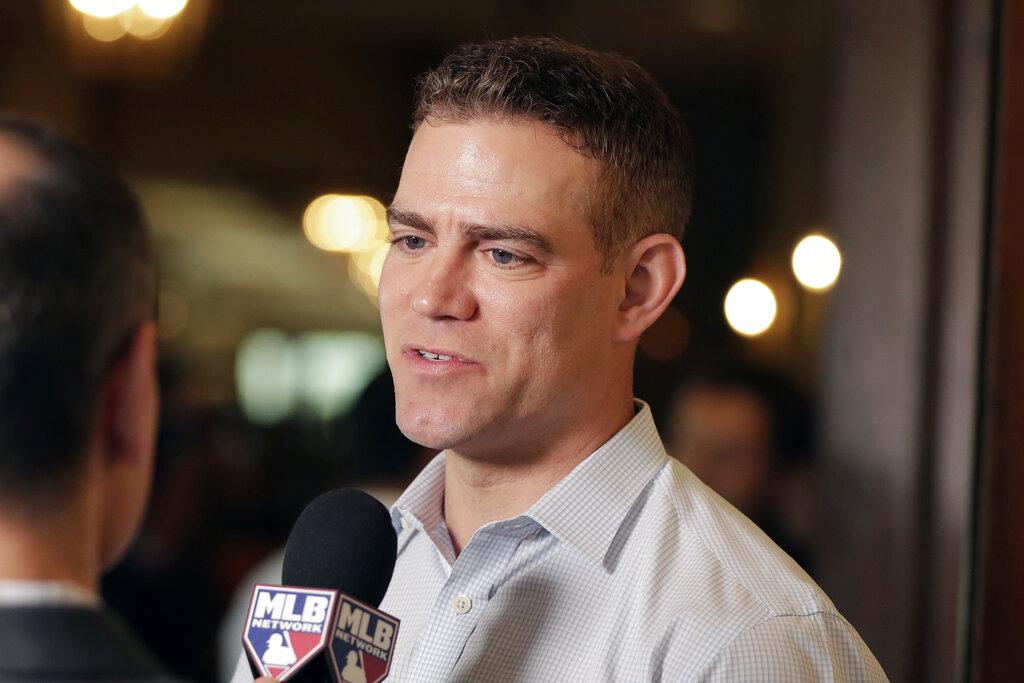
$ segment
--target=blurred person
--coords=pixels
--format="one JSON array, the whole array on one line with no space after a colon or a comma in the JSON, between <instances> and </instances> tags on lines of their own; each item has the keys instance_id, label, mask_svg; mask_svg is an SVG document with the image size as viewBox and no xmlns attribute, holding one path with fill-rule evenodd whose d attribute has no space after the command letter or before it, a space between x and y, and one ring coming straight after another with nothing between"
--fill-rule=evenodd
<instances>
[{"instance_id":1,"label":"blurred person","mask_svg":"<svg viewBox=\"0 0 1024 683\"><path fill-rule=\"evenodd\" d=\"M703 482L750 518L806 570L811 570L805 544L814 514L815 496L809 466L813 458L812 418L805 400L788 382L773 373L736 363L695 372L676 389L669 404L667 442L669 453L678 459Z\"/></svg>"},{"instance_id":2,"label":"blurred person","mask_svg":"<svg viewBox=\"0 0 1024 683\"><path fill-rule=\"evenodd\" d=\"M397 423L410 440L441 451L391 508L398 539L398 564L381 608L402 620L390 673L398 681L799 680L881 681L886 677L863 641L808 576L755 526L666 453L646 405L631 395L636 340L666 309L683 283L684 263L679 236L689 215L692 158L681 118L649 75L633 62L552 39L511 39L461 47L420 79L414 132L388 219L394 240L380 279L379 301L388 361L395 379ZM243 658L235 680L249 678Z\"/></svg>"},{"instance_id":3,"label":"blurred person","mask_svg":"<svg viewBox=\"0 0 1024 683\"><path fill-rule=\"evenodd\" d=\"M9 116L0 116L0 549L0 640L4 649L0 670L1 680L162 681L172 680L104 605L99 593L100 575L123 555L141 520L150 491L158 402L155 325L157 268L148 230L134 195L113 172L43 127Z\"/></svg>"}]
</instances>

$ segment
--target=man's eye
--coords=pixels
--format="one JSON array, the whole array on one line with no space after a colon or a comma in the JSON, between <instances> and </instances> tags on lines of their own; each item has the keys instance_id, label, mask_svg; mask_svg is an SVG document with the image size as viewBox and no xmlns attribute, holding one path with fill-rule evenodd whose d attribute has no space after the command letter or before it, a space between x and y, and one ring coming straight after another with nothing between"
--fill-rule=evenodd
<instances>
[{"instance_id":1,"label":"man's eye","mask_svg":"<svg viewBox=\"0 0 1024 683\"><path fill-rule=\"evenodd\" d=\"M425 240L422 237L410 235L402 238L405 248L412 250L418 250L423 248L426 244Z\"/></svg>"},{"instance_id":2,"label":"man's eye","mask_svg":"<svg viewBox=\"0 0 1024 683\"><path fill-rule=\"evenodd\" d=\"M512 253L499 249L491 249L491 257L496 264L501 265L510 265L519 261L520 259Z\"/></svg>"}]
</instances>

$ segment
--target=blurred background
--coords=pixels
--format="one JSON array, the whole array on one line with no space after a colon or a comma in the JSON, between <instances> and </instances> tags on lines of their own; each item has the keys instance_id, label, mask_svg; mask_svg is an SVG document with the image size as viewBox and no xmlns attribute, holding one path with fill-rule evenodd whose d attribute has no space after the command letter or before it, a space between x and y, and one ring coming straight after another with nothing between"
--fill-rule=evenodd
<instances>
[{"instance_id":1,"label":"blurred background","mask_svg":"<svg viewBox=\"0 0 1024 683\"><path fill-rule=\"evenodd\" d=\"M330 487L358 484L390 500L431 456L397 434L375 300L386 229L382 219L408 145L414 78L459 43L516 35L553 35L634 58L651 72L683 113L696 142L696 207L684 239L690 273L678 299L642 341L636 372L637 395L649 401L671 452L756 521L814 576L867 641L893 680L954 681L964 670L987 161L993 57L993 8L988 1L678 0L655 2L481 0L444 3L307 0L0 0L0 108L40 119L92 147L131 179L154 227L163 271L160 312L163 415L155 498L145 527L129 558L106 578L104 594L173 671L208 682L225 676L216 634L224 618L232 664L242 628L230 620L232 595L247 593L252 570L274 556L306 501Z\"/></svg>"}]
</instances>

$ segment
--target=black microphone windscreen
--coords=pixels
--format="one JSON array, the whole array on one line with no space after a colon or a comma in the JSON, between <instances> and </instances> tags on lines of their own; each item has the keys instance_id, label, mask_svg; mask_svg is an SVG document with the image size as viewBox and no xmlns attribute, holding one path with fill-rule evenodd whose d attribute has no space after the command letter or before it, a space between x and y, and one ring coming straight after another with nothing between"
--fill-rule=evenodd
<instances>
[{"instance_id":1,"label":"black microphone windscreen","mask_svg":"<svg viewBox=\"0 0 1024 683\"><path fill-rule=\"evenodd\" d=\"M283 563L282 580L285 585L336 590L376 607L380 604L389 585L396 561L397 539L388 510L372 496L356 489L337 489L320 495L309 504L298 518L287 541Z\"/></svg>"}]
</instances>

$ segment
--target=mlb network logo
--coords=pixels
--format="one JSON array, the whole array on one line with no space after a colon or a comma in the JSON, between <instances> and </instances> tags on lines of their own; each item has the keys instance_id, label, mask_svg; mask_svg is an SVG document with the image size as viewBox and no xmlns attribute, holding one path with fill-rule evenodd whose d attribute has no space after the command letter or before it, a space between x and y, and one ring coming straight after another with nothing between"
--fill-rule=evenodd
<instances>
[{"instance_id":1,"label":"mlb network logo","mask_svg":"<svg viewBox=\"0 0 1024 683\"><path fill-rule=\"evenodd\" d=\"M324 648L330 633L336 598L335 591L277 586L255 585L242 640L252 662L256 663L262 675L285 681Z\"/></svg>"},{"instance_id":2,"label":"mlb network logo","mask_svg":"<svg viewBox=\"0 0 1024 683\"><path fill-rule=\"evenodd\" d=\"M339 607L329 651L331 663L337 681L348 683L377 683L385 678L389 671L400 621L344 594L339 594Z\"/></svg>"}]
</instances>

